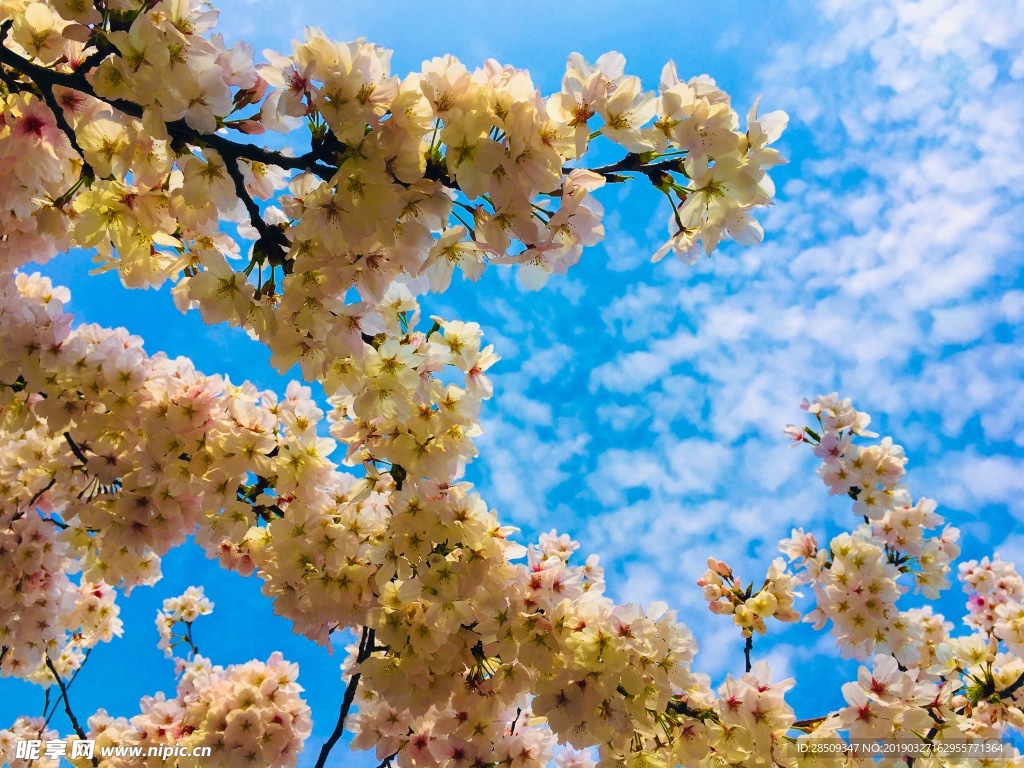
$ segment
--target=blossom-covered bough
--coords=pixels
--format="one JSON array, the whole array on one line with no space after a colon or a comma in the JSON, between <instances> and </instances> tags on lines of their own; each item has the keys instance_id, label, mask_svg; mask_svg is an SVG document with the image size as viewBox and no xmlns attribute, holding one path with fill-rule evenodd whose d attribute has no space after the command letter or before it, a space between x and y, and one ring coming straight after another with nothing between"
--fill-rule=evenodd
<instances>
[{"instance_id":1,"label":"blossom-covered bough","mask_svg":"<svg viewBox=\"0 0 1024 768\"><path fill-rule=\"evenodd\" d=\"M175 695L147 697L131 719L74 712L71 685L93 647L123 634L115 595L160 580L160 557L191 537L226 568L254 578L297 633L326 646L350 635L341 710L315 764L325 766L346 729L384 765L527 768L548 764L605 766L862 765L875 755L814 749L841 739L905 739L921 747L906 762L920 766L1024 764L1019 758L957 754L965 740L1002 736L1024 724L1024 581L999 559L960 566L970 608L961 634L931 609L897 606L911 586L930 600L946 587L958 540L927 499L913 502L904 484L905 455L890 439L866 445L868 418L834 395L805 404L815 423L790 434L813 445L830 492L849 495L861 524L821 547L813 534L795 530L762 581L746 584L716 559L700 582L714 613L731 615L746 643L747 671L717 688L691 668L697 644L667 605L616 605L608 596L596 557L573 561L577 543L553 532L524 548L461 475L474 456L481 404L493 394L487 371L498 359L475 323L423 316L419 297L446 290L456 271L475 281L488 266L514 265L528 289L568 270L603 234L599 188L636 177L667 196L669 239L657 253L691 263L726 238L752 245L762 238L751 211L770 202L785 114L749 112L743 127L728 98L706 75L685 81L667 64L656 92L647 92L615 53L591 63L571 55L560 92L542 98L527 72L489 61L474 71L447 55L402 78L390 74L389 52L366 42L338 43L311 29L289 56L224 43L209 7L186 0L0 0L0 662L0 672L47 688L45 711L0 732L0 756L18 768L17 740L66 738L112 745L211 747L217 766L294 766L313 725L294 667L280 656L221 668L200 654L192 623L213 608L199 587L166 601L157 621L161 648L176 661ZM74 247L88 248L129 287L171 285L180 309L241 328L270 347L274 366L324 386L326 403L297 381L281 395L197 371L187 359L149 353L127 330L73 324L66 290L21 269ZM796 621L799 584L815 601L807 618L830 630L842 651L869 664L842 691L848 707L798 720L784 697L795 681L772 681L767 665L751 658L769 619ZM97 754L75 765L166 765L166 761ZM251 143L267 130L292 136L285 150ZM590 144L600 141L620 159L588 165ZM66 711L72 734L51 729L57 707Z\"/></svg>"}]
</instances>

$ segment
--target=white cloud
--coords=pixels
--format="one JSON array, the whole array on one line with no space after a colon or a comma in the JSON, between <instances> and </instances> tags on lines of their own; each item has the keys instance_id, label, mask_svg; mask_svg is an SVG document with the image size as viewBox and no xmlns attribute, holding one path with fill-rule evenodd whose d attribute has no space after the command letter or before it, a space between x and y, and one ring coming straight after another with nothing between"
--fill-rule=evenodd
<instances>
[{"instance_id":1,"label":"white cloud","mask_svg":"<svg viewBox=\"0 0 1024 768\"><path fill-rule=\"evenodd\" d=\"M971 451L947 454L938 465L939 482L944 502L957 509L975 513L986 505L999 505L1005 507L1020 521L1024 522L1024 460L1004 455L983 456Z\"/></svg>"},{"instance_id":2,"label":"white cloud","mask_svg":"<svg viewBox=\"0 0 1024 768\"><path fill-rule=\"evenodd\" d=\"M926 491L983 542L996 546L1009 514L1024 521L1024 354L1017 325L1024 317L1020 242L1024 234L1024 159L1017 146L1024 123L1024 89L1008 55L1024 47L1024 16L1014 3L831 1L822 4L827 26L778 51L763 72L764 105L788 109L793 119L792 169L779 204L764 218L768 241L759 249L730 248L693 268L661 263L609 301L601 317L622 350L591 373L590 389L603 399L603 422L611 432L587 484L607 512L591 521L587 536L613 562L644 552L644 564L624 566L630 592L657 595L651 571L689 591L707 553L723 559L753 578L774 554L774 542L795 523L821 530L826 495L805 460L786 448L777 433L785 421L797 419L799 397L839 389L879 417L875 421L908 447L911 490ZM650 252L661 235L616 232L609 253L617 268L632 268L625 251ZM700 625L713 653L727 633ZM699 609L688 592L668 602ZM984 507L993 520L961 515Z\"/></svg>"},{"instance_id":3,"label":"white cloud","mask_svg":"<svg viewBox=\"0 0 1024 768\"><path fill-rule=\"evenodd\" d=\"M665 440L649 450L612 448L598 455L596 470L588 477L587 482L598 498L606 506L615 506L625 502L625 492L631 489L643 489L652 497L662 494L672 496L709 494L715 489L722 476L728 471L732 458L731 452L726 447L706 440L694 438L685 440Z\"/></svg>"},{"instance_id":4,"label":"white cloud","mask_svg":"<svg viewBox=\"0 0 1024 768\"><path fill-rule=\"evenodd\" d=\"M1019 569L1024 569L1024 535L1020 534L1014 534L1001 543L996 547L995 551L1003 560L1017 565Z\"/></svg>"}]
</instances>

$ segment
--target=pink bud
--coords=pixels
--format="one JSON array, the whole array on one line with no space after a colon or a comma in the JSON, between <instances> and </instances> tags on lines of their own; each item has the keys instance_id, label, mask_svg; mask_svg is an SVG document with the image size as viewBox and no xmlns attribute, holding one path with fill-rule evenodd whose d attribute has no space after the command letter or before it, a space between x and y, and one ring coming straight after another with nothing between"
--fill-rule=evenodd
<instances>
[{"instance_id":1,"label":"pink bud","mask_svg":"<svg viewBox=\"0 0 1024 768\"><path fill-rule=\"evenodd\" d=\"M794 444L805 441L805 436L803 431L798 427L794 425L787 425L783 431L785 435L794 441Z\"/></svg>"},{"instance_id":2,"label":"pink bud","mask_svg":"<svg viewBox=\"0 0 1024 768\"><path fill-rule=\"evenodd\" d=\"M254 95L254 101L258 101L263 98L268 88L268 82L263 78L258 75L255 85L250 90Z\"/></svg>"},{"instance_id":3,"label":"pink bud","mask_svg":"<svg viewBox=\"0 0 1024 768\"><path fill-rule=\"evenodd\" d=\"M258 135L266 132L266 128L257 120L246 120L240 122L236 125L237 129L243 133L250 135Z\"/></svg>"}]
</instances>

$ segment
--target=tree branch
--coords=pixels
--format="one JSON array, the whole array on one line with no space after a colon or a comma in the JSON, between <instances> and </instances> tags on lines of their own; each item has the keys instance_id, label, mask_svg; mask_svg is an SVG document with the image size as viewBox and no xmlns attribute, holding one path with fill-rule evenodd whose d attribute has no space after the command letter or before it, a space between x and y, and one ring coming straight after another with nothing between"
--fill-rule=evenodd
<instances>
[{"instance_id":1,"label":"tree branch","mask_svg":"<svg viewBox=\"0 0 1024 768\"><path fill-rule=\"evenodd\" d=\"M67 430L63 434L71 449L76 458L78 458L84 468L87 464L87 458L80 447L75 442Z\"/></svg>"},{"instance_id":2,"label":"tree branch","mask_svg":"<svg viewBox=\"0 0 1024 768\"><path fill-rule=\"evenodd\" d=\"M749 673L752 669L751 654L753 647L753 642L752 635L746 638L744 647L745 667L745 671Z\"/></svg>"},{"instance_id":3,"label":"tree branch","mask_svg":"<svg viewBox=\"0 0 1024 768\"><path fill-rule=\"evenodd\" d=\"M63 109L57 100L53 92L53 86L39 88L43 99L53 114L57 126L67 137L71 145L81 158L82 162L81 175L90 180L95 178L95 171L86 159L83 151L78 142L76 133L65 117Z\"/></svg>"},{"instance_id":4,"label":"tree branch","mask_svg":"<svg viewBox=\"0 0 1024 768\"><path fill-rule=\"evenodd\" d=\"M53 487L56 481L54 476L47 485L34 494L27 504L27 508L33 507L40 497Z\"/></svg>"},{"instance_id":5,"label":"tree branch","mask_svg":"<svg viewBox=\"0 0 1024 768\"><path fill-rule=\"evenodd\" d=\"M660 186L660 182L665 173L679 172L681 168L681 161L678 157L654 163L647 163L641 154L631 152L615 163L595 168L584 168L562 167L563 174L568 174L575 170L586 170L604 176L608 182L615 183L627 180L621 173L639 173L645 175L656 186Z\"/></svg>"},{"instance_id":6,"label":"tree branch","mask_svg":"<svg viewBox=\"0 0 1024 768\"><path fill-rule=\"evenodd\" d=\"M316 762L314 768L324 768L327 759L331 751L343 734L345 721L351 708L360 679L360 673L356 671L351 678L346 688L336 725L330 737L323 746ZM371 655L374 644L374 631L368 627L364 627L357 656L357 663L364 661Z\"/></svg>"},{"instance_id":7,"label":"tree branch","mask_svg":"<svg viewBox=\"0 0 1024 768\"><path fill-rule=\"evenodd\" d=\"M1005 699L1010 698L1020 689L1024 686L1024 674L1022 674L1016 681L999 693L999 699Z\"/></svg>"},{"instance_id":8,"label":"tree branch","mask_svg":"<svg viewBox=\"0 0 1024 768\"><path fill-rule=\"evenodd\" d=\"M1 67L0 69L0 81L2 81L10 93L19 93L28 90L28 86L18 82L10 77Z\"/></svg>"},{"instance_id":9,"label":"tree branch","mask_svg":"<svg viewBox=\"0 0 1024 768\"><path fill-rule=\"evenodd\" d=\"M96 41L97 49L80 63L75 69L77 71L86 72L94 68L103 62L111 52L110 46L102 39Z\"/></svg>"},{"instance_id":10,"label":"tree branch","mask_svg":"<svg viewBox=\"0 0 1024 768\"><path fill-rule=\"evenodd\" d=\"M256 253L266 257L272 265L281 265L288 274L288 270L285 263L287 239L281 230L270 226L263 218L258 205L245 188L244 177L239 166L240 155L226 154L222 150L221 155L225 163L226 168L233 181L236 195L242 202L248 212L251 224L256 229L260 236L254 247Z\"/></svg>"},{"instance_id":11,"label":"tree branch","mask_svg":"<svg viewBox=\"0 0 1024 768\"><path fill-rule=\"evenodd\" d=\"M168 135L181 141L196 145L205 145L217 150L224 157L232 156L287 169L307 170L328 181L333 177L337 169L319 162L321 153L315 150L297 157L290 157L282 153L252 144L232 141L216 134L204 134L192 128L183 120L166 122ZM81 69L72 73L63 73L41 66L22 57L0 44L0 64L5 64L31 80L44 90L57 85L77 90L106 103L131 117L142 118L144 110L141 105L122 99L99 99ZM0 27L0 42L7 31Z\"/></svg>"},{"instance_id":12,"label":"tree branch","mask_svg":"<svg viewBox=\"0 0 1024 768\"><path fill-rule=\"evenodd\" d=\"M826 720L827 716L820 716L818 717L808 718L794 722L790 727L791 729L804 730L808 729L812 730Z\"/></svg>"},{"instance_id":13,"label":"tree branch","mask_svg":"<svg viewBox=\"0 0 1024 768\"><path fill-rule=\"evenodd\" d=\"M68 682L68 691L73 686L80 673L85 669L85 665L89 662L89 654L92 653L92 648L85 648L85 656L75 673ZM43 729L47 726L53 718L57 710L57 706L61 702L58 698L53 704L53 708L43 724ZM46 688L47 700L49 700L49 695L50 689Z\"/></svg>"},{"instance_id":14,"label":"tree branch","mask_svg":"<svg viewBox=\"0 0 1024 768\"><path fill-rule=\"evenodd\" d=\"M64 703L65 711L75 732L81 740L87 741L87 735L79 723L72 710L68 697L67 688L49 656L46 656L46 664L53 675L58 686L59 686ZM99 764L97 759L93 756L92 761L93 765L97 768Z\"/></svg>"},{"instance_id":15,"label":"tree branch","mask_svg":"<svg viewBox=\"0 0 1024 768\"><path fill-rule=\"evenodd\" d=\"M199 655L199 650L192 637L192 622L185 622L186 630L183 638L190 648L194 658Z\"/></svg>"}]
</instances>

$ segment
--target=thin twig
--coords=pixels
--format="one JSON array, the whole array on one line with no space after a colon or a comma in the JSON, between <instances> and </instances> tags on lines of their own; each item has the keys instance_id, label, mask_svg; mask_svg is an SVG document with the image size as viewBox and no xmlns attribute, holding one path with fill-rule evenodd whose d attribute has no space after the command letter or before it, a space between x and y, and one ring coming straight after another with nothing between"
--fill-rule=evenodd
<instances>
[{"instance_id":1,"label":"thin twig","mask_svg":"<svg viewBox=\"0 0 1024 768\"><path fill-rule=\"evenodd\" d=\"M515 730L518 720L522 713L522 708L517 706L517 712L515 717L513 720L509 730L510 735L515 735Z\"/></svg>"},{"instance_id":2,"label":"thin twig","mask_svg":"<svg viewBox=\"0 0 1024 768\"><path fill-rule=\"evenodd\" d=\"M184 639L190 648L194 658L200 654L197 646L194 642L192 635L192 622L185 622L186 630Z\"/></svg>"},{"instance_id":3,"label":"thin twig","mask_svg":"<svg viewBox=\"0 0 1024 768\"><path fill-rule=\"evenodd\" d=\"M36 493L29 501L27 505L28 508L32 508L39 499L39 498L53 487L56 481L56 477L53 477L47 485Z\"/></svg>"},{"instance_id":4,"label":"thin twig","mask_svg":"<svg viewBox=\"0 0 1024 768\"><path fill-rule=\"evenodd\" d=\"M629 153L618 161L608 165L595 168L581 168L565 167L561 170L566 175L575 170L587 170L605 177L608 181L613 183L625 180L621 177L621 173L640 173L646 175L653 184L658 185L658 181L665 173L678 172L680 168L680 158L674 158L653 163L645 163L642 156L638 153Z\"/></svg>"},{"instance_id":5,"label":"thin twig","mask_svg":"<svg viewBox=\"0 0 1024 768\"><path fill-rule=\"evenodd\" d=\"M48 87L39 87L42 97L54 116L57 125L67 137L71 145L81 158L82 162L81 175L88 179L95 178L95 171L86 159L83 151L78 142L76 133L65 117L63 109L57 100L53 92L53 86Z\"/></svg>"},{"instance_id":6,"label":"thin twig","mask_svg":"<svg viewBox=\"0 0 1024 768\"><path fill-rule=\"evenodd\" d=\"M13 79L0 67L0 81L2 81L7 88L9 93L21 93L30 89L27 85L20 83Z\"/></svg>"},{"instance_id":7,"label":"thin twig","mask_svg":"<svg viewBox=\"0 0 1024 768\"><path fill-rule=\"evenodd\" d=\"M337 722L333 732L322 748L314 768L324 768L327 759L331 751L343 734L345 722L351 708L361 676L360 672L355 672L350 679L345 691ZM357 663L364 661L370 656L374 643L374 631L368 627L364 627L357 656Z\"/></svg>"},{"instance_id":8,"label":"thin twig","mask_svg":"<svg viewBox=\"0 0 1024 768\"><path fill-rule=\"evenodd\" d=\"M84 454L82 450L76 443L71 436L69 432L65 431L63 435L68 443L73 453L79 460L84 468L87 464L88 459Z\"/></svg>"},{"instance_id":9,"label":"thin twig","mask_svg":"<svg viewBox=\"0 0 1024 768\"><path fill-rule=\"evenodd\" d=\"M51 688L47 687L44 692L44 705L42 714L45 719L38 729L36 739L41 740L52 715L56 710L57 703L54 704L53 712L50 712L50 702ZM27 768L32 768L36 758L31 758L27 764Z\"/></svg>"},{"instance_id":10,"label":"thin twig","mask_svg":"<svg viewBox=\"0 0 1024 768\"><path fill-rule=\"evenodd\" d=\"M746 640L744 648L745 666L745 671L749 673L752 669L751 656L751 652L753 648L753 640L751 635Z\"/></svg>"},{"instance_id":11,"label":"thin twig","mask_svg":"<svg viewBox=\"0 0 1024 768\"><path fill-rule=\"evenodd\" d=\"M53 675L58 686L59 686L64 703L65 711L75 732L82 741L88 740L86 733L82 728L72 710L68 697L67 688L49 656L46 656L46 664ZM92 761L93 765L97 768L99 764L97 759L93 756Z\"/></svg>"},{"instance_id":12,"label":"thin twig","mask_svg":"<svg viewBox=\"0 0 1024 768\"><path fill-rule=\"evenodd\" d=\"M85 72L89 71L99 65L111 52L108 47L97 42L97 50L84 59L75 69L76 71Z\"/></svg>"},{"instance_id":13,"label":"thin twig","mask_svg":"<svg viewBox=\"0 0 1024 768\"><path fill-rule=\"evenodd\" d=\"M242 202L249 216L251 225L258 231L260 237L256 244L256 249L261 249L268 258L271 264L279 264L285 267L285 260L287 239L281 230L270 226L264 219L258 205L246 189L243 174L239 166L240 155L232 154L221 150L221 155L228 173L231 177L234 184L236 195Z\"/></svg>"},{"instance_id":14,"label":"thin twig","mask_svg":"<svg viewBox=\"0 0 1024 768\"><path fill-rule=\"evenodd\" d=\"M1020 689L1024 686L1024 674L1022 674L1016 681L999 693L1000 700L1010 698Z\"/></svg>"},{"instance_id":15,"label":"thin twig","mask_svg":"<svg viewBox=\"0 0 1024 768\"><path fill-rule=\"evenodd\" d=\"M811 729L815 728L828 718L824 716L818 716L820 717L808 718L794 722L789 728L801 730Z\"/></svg>"}]
</instances>

